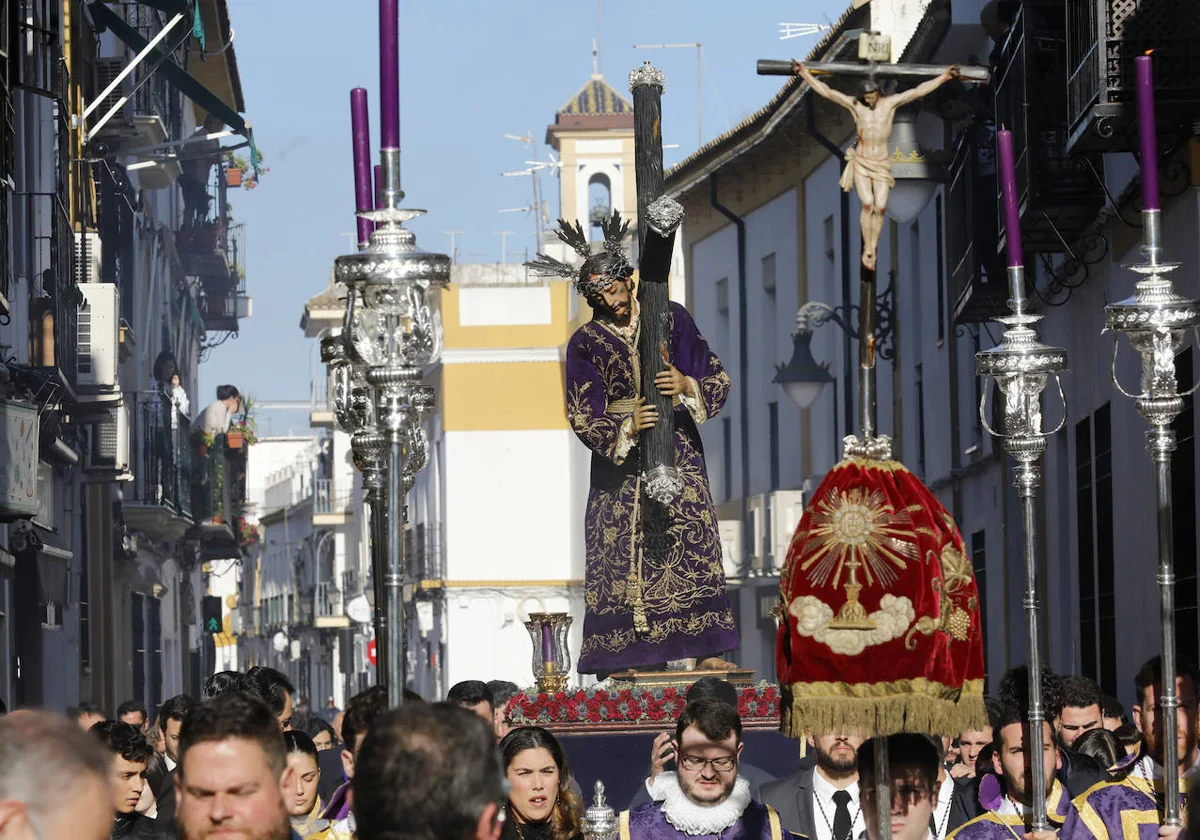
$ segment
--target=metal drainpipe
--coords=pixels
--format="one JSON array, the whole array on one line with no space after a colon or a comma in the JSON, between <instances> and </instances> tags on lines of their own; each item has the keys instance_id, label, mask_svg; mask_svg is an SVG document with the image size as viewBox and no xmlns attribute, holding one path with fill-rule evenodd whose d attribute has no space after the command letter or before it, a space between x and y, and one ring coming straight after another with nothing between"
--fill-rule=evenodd
<instances>
[{"instance_id":1,"label":"metal drainpipe","mask_svg":"<svg viewBox=\"0 0 1200 840\"><path fill-rule=\"evenodd\" d=\"M718 199L718 177L715 172L710 178L710 205L733 223L737 231L738 317L738 374L741 385L741 398L739 408L739 418L741 426L740 445L741 467L741 517L744 537L741 561L743 576L750 570L750 542L753 536L749 518L748 498L750 486L749 430L749 384L748 361L747 309L746 242L745 220L721 204Z\"/></svg>"},{"instance_id":2,"label":"metal drainpipe","mask_svg":"<svg viewBox=\"0 0 1200 840\"><path fill-rule=\"evenodd\" d=\"M842 305L848 316L851 311L852 259L850 244L850 200L848 192L839 190L840 230L840 241L842 276ZM849 329L842 329L844 358L843 383L844 396L843 401L844 427L843 435L850 434L854 427L854 372L852 366L853 340ZM845 158L841 148L819 130L816 125L813 95L809 94L806 101L806 132L838 159L844 169Z\"/></svg>"}]
</instances>

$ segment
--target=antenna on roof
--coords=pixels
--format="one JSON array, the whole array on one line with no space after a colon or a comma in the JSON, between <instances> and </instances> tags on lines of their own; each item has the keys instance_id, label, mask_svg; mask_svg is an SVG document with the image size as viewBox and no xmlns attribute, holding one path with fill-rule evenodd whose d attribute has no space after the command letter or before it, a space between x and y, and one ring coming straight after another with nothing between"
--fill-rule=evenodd
<instances>
[{"instance_id":1,"label":"antenna on roof","mask_svg":"<svg viewBox=\"0 0 1200 840\"><path fill-rule=\"evenodd\" d=\"M592 72L592 77L597 79L601 77L599 58L599 54L598 43L596 39L593 39L592 50L593 65Z\"/></svg>"},{"instance_id":2,"label":"antenna on roof","mask_svg":"<svg viewBox=\"0 0 1200 840\"><path fill-rule=\"evenodd\" d=\"M831 29L829 25L812 23L780 23L780 40L785 40L800 37L810 36Z\"/></svg>"}]
</instances>

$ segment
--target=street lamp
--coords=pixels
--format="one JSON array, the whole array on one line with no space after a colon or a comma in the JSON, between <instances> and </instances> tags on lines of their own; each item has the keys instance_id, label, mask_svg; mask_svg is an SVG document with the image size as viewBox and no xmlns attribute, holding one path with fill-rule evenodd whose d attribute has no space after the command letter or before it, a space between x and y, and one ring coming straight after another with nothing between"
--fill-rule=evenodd
<instances>
[{"instance_id":1,"label":"street lamp","mask_svg":"<svg viewBox=\"0 0 1200 840\"><path fill-rule=\"evenodd\" d=\"M793 356L786 365L777 366L777 372L772 381L780 385L788 397L802 410L810 408L820 396L825 386L835 380L828 370L828 363L817 363L811 352L812 330L829 322L835 323L855 339L859 338L859 310L857 306L848 307L849 317L845 307L833 307L818 301L809 301L801 306L796 317L797 328L793 335ZM895 357L892 342L892 309L893 289L890 285L878 298L877 307L876 352L882 358L890 360Z\"/></svg>"},{"instance_id":2,"label":"street lamp","mask_svg":"<svg viewBox=\"0 0 1200 840\"><path fill-rule=\"evenodd\" d=\"M802 410L810 408L820 396L826 384L833 382L834 378L829 372L827 363L821 364L816 362L811 351L812 332L807 325L807 318L802 314L797 317L797 329L793 334L793 355L787 365L778 365L773 382L781 385L786 395Z\"/></svg>"},{"instance_id":3,"label":"street lamp","mask_svg":"<svg viewBox=\"0 0 1200 840\"><path fill-rule=\"evenodd\" d=\"M434 404L433 389L420 383L427 369L440 359L443 344L440 293L449 283L450 257L421 251L404 223L425 212L398 207L403 196L399 183L399 150L383 149L383 208L361 214L377 224L367 249L337 258L334 277L348 287L348 294L343 331L345 346L351 361L363 367L365 384L359 404L361 413L373 415L376 434L369 449L373 455L386 454L387 514L375 532L386 558L386 573L380 575L385 603L387 653L386 683L391 706L400 705L406 677L406 624L403 605L403 589L407 572L402 535L407 518L406 495L416 473L426 463L426 442L423 420Z\"/></svg>"},{"instance_id":4,"label":"street lamp","mask_svg":"<svg viewBox=\"0 0 1200 840\"><path fill-rule=\"evenodd\" d=\"M888 198L886 214L897 223L904 224L911 222L923 211L933 197L939 184L945 182L948 177L945 167L938 164L933 159L938 153L924 149L919 142L916 130L917 111L915 107L901 109L896 114L889 143L890 152L890 172L895 181Z\"/></svg>"}]
</instances>

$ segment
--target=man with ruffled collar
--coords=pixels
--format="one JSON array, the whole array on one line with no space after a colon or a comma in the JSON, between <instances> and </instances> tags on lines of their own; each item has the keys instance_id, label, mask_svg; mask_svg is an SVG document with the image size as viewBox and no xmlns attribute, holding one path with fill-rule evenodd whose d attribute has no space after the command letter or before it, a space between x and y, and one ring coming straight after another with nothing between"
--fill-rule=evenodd
<instances>
[{"instance_id":1,"label":"man with ruffled collar","mask_svg":"<svg viewBox=\"0 0 1200 840\"><path fill-rule=\"evenodd\" d=\"M1164 737L1164 722L1159 707L1163 683L1161 658L1156 656L1144 664L1135 677L1134 721L1144 738L1141 754L1120 766L1123 778L1097 784L1073 800L1062 833L1062 840L1174 840L1181 828L1162 825L1165 769L1163 763L1165 737L1176 737L1180 786L1181 813L1185 807L1188 782L1195 776L1198 763L1197 726L1198 700L1195 668L1188 664L1179 662L1176 689L1178 700L1177 721L1173 732Z\"/></svg>"},{"instance_id":2,"label":"man with ruffled collar","mask_svg":"<svg viewBox=\"0 0 1200 840\"><path fill-rule=\"evenodd\" d=\"M721 840L787 840L799 836L783 830L777 813L772 808L752 800L749 781L738 775L738 763L743 745L741 738L742 725L737 712L724 702L713 698L704 698L688 704L677 722L675 743L678 771L661 773L654 780L652 794L656 800L620 814L620 840L673 840L719 836Z\"/></svg>"}]
</instances>

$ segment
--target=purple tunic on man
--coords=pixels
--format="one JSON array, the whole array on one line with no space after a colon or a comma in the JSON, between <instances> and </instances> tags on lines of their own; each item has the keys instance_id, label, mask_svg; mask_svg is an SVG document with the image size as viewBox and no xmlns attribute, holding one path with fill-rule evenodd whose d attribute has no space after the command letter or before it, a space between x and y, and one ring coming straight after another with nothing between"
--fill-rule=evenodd
<instances>
[{"instance_id":1,"label":"purple tunic on man","mask_svg":"<svg viewBox=\"0 0 1200 840\"><path fill-rule=\"evenodd\" d=\"M721 802L706 806L691 801L681 788L675 773L662 773L655 782L657 796L664 797L621 813L619 817L619 840L697 840L708 837L726 840L808 840L804 836L783 830L779 815L773 808L751 799L748 780L738 776L733 788Z\"/></svg>"},{"instance_id":2,"label":"purple tunic on man","mask_svg":"<svg viewBox=\"0 0 1200 840\"><path fill-rule=\"evenodd\" d=\"M1132 774L1118 781L1100 783L1074 799L1061 832L1061 840L1157 840L1162 819L1162 780L1152 782L1140 776ZM1186 798L1180 793L1181 810L1186 808Z\"/></svg>"},{"instance_id":3,"label":"purple tunic on man","mask_svg":"<svg viewBox=\"0 0 1200 840\"><path fill-rule=\"evenodd\" d=\"M719 654L737 647L738 639L725 582L719 533L697 426L718 413L727 398L731 381L685 308L671 302L669 360L691 383L695 397L674 400L676 466L683 480L683 493L665 511L666 546L645 546L643 519L648 504L642 491L640 453L632 428L632 415L640 390L641 373L637 355L638 323L636 310L627 328L594 319L578 329L568 343L566 358L566 411L572 430L592 452L590 486L585 523L586 564L583 642L578 667L580 673L609 672L675 660Z\"/></svg>"}]
</instances>

